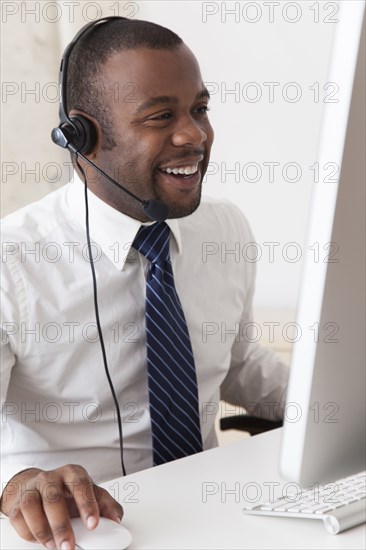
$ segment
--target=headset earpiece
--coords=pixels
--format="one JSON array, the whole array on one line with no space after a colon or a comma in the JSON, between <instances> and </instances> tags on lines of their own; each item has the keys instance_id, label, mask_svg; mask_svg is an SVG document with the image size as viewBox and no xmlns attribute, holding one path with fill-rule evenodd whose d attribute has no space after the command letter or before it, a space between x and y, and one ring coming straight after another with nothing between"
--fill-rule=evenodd
<instances>
[{"instance_id":1,"label":"headset earpiece","mask_svg":"<svg viewBox=\"0 0 366 550\"><path fill-rule=\"evenodd\" d=\"M74 115L70 117L68 122L61 123L59 127L53 129L51 136L54 143L64 148L69 148L69 145L72 145L74 149L82 154L86 154L92 150L96 143L96 139L97 137L94 125L89 119L81 115Z\"/></svg>"},{"instance_id":2,"label":"headset earpiece","mask_svg":"<svg viewBox=\"0 0 366 550\"><path fill-rule=\"evenodd\" d=\"M81 115L73 115L69 117L74 129L74 136L72 143L77 149L81 154L86 154L92 150L96 143L97 137L95 127L93 123L88 119Z\"/></svg>"}]
</instances>

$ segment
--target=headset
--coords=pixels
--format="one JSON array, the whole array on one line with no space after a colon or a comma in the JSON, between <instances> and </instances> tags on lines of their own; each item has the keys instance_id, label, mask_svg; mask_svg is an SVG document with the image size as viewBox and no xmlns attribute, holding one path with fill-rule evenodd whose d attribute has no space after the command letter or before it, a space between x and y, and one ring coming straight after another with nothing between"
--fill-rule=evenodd
<instances>
[{"instance_id":1,"label":"headset","mask_svg":"<svg viewBox=\"0 0 366 550\"><path fill-rule=\"evenodd\" d=\"M70 44L66 47L61 60L59 75L60 103L59 108L59 114L60 122L59 126L53 129L51 133L51 138L54 143L60 147L68 149L76 157L80 157L90 166L103 176L111 183L133 198L142 208L144 212L151 220L158 221L163 221L169 217L169 209L167 205L161 201L156 199L145 200L139 197L115 180L85 156L94 146L96 142L96 130L92 122L87 118L81 115L69 115L67 105L67 72L70 56L77 42L84 36L89 33L97 27L116 20L128 20L128 18L117 16L109 16L89 23L80 29Z\"/></svg>"},{"instance_id":2,"label":"headset","mask_svg":"<svg viewBox=\"0 0 366 550\"><path fill-rule=\"evenodd\" d=\"M67 105L67 75L70 56L75 46L81 38L97 27L114 20L125 20L128 18L115 16L110 16L89 23L82 27L71 42L66 48L62 56L59 74L59 84L60 98L59 113L60 123L58 127L52 130L51 139L58 145L65 148L69 148L68 145L72 145L78 153L86 154L94 147L96 140L96 131L92 121L81 115L77 115L69 116Z\"/></svg>"}]
</instances>

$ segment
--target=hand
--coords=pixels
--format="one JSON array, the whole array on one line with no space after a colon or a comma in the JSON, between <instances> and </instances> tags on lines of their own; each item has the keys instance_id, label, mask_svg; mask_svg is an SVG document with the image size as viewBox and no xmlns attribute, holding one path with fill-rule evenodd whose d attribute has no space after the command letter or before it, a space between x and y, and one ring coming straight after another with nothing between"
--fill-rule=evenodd
<instances>
[{"instance_id":1,"label":"hand","mask_svg":"<svg viewBox=\"0 0 366 550\"><path fill-rule=\"evenodd\" d=\"M26 470L13 477L4 490L1 502L1 511L9 517L10 521L20 536L28 541L39 542L49 548L60 548L64 550L75 550L75 540L69 518L80 516L89 529L95 528L101 516L117 521L122 520L123 512L121 505L112 498L107 491L95 485L85 469L78 465L67 465L50 471L45 471L37 469Z\"/></svg>"}]
</instances>

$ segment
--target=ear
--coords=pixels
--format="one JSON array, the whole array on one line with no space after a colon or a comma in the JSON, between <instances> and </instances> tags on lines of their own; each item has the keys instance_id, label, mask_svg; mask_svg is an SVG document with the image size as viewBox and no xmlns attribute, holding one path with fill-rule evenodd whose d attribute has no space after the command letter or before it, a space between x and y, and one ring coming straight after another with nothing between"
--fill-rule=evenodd
<instances>
[{"instance_id":1,"label":"ear","mask_svg":"<svg viewBox=\"0 0 366 550\"><path fill-rule=\"evenodd\" d=\"M92 125L93 133L92 146L86 154L87 157L91 160L96 158L101 149L102 137L102 130L100 124L98 120L92 116L80 110L72 109L69 114L70 117L76 116L80 116L88 122L88 126Z\"/></svg>"}]
</instances>

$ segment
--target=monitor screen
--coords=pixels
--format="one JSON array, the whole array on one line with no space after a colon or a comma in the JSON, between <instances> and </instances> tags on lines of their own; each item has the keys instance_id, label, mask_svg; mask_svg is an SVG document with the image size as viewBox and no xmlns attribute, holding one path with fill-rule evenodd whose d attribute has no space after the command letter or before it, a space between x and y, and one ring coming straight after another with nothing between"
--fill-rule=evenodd
<instances>
[{"instance_id":1,"label":"monitor screen","mask_svg":"<svg viewBox=\"0 0 366 550\"><path fill-rule=\"evenodd\" d=\"M337 83L341 92L339 101L325 104L317 160L320 171L319 181L314 186L309 219L307 246L296 322L302 329L302 337L295 345L292 358L280 458L280 472L286 479L300 483L304 487L337 479L365 469L365 391L365 185L365 43L364 2L342 2L339 20L334 36L328 81ZM329 178L329 165L334 168L334 178Z\"/></svg>"}]
</instances>

